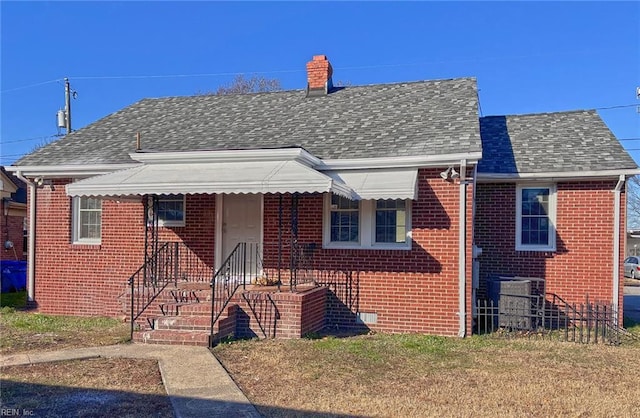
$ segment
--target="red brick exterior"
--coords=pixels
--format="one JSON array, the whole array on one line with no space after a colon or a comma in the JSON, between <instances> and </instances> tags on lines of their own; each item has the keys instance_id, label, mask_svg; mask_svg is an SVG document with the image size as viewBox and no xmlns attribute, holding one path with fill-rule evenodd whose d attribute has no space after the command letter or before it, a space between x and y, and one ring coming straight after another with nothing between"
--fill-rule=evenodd
<instances>
[{"instance_id":1,"label":"red brick exterior","mask_svg":"<svg viewBox=\"0 0 640 418\"><path fill-rule=\"evenodd\" d=\"M24 245L23 234L24 216L14 216L10 213L4 216L5 210L5 201L0 199L0 229L2 238L0 244L0 260L17 260L26 261L26 249ZM13 248L5 248L5 242L10 240L13 244Z\"/></svg>"},{"instance_id":2,"label":"red brick exterior","mask_svg":"<svg viewBox=\"0 0 640 418\"><path fill-rule=\"evenodd\" d=\"M584 303L587 295L590 301L612 303L613 279L614 196L612 192L616 185L616 180L602 181L562 182L557 184L556 252L528 252L515 250L516 228L516 184L478 184L476 192L476 244L484 250L480 258L480 279L481 289L485 289L487 277L494 274L514 275L545 278L546 292L555 293L570 303ZM619 303L622 308L623 276L622 262L624 257L625 217L626 198L623 190L621 194L620 251Z\"/></svg>"},{"instance_id":3,"label":"red brick exterior","mask_svg":"<svg viewBox=\"0 0 640 418\"><path fill-rule=\"evenodd\" d=\"M412 205L413 247L409 250L352 250L322 249L323 195L301 195L299 202L298 238L300 242L315 242L314 266L332 291L327 294L328 314L325 325L356 326L356 312L377 313L377 324L366 324L369 328L391 332L420 332L445 335L458 334L459 185L443 181L439 175L440 169L420 170L418 198ZM144 249L144 216L142 203L107 200L103 201L101 245L77 245L71 243L71 199L65 194L64 185L69 181L55 180L53 189L47 187L38 190L36 237L36 301L39 311L58 314L122 316L122 300L127 279L142 264ZM160 230L160 240L184 242L208 264L213 264L215 244L215 196L211 195L186 196L186 227ZM466 288L467 334L471 333L471 253L473 190L471 184L467 188L466 244L467 248ZM264 242L278 242L278 195L264 195ZM315 332L321 323L317 310L317 303L313 302L299 313L301 320L297 333ZM291 195L284 195L284 224L289 227ZM289 229L283 235L289 237Z\"/></svg>"},{"instance_id":4,"label":"red brick exterior","mask_svg":"<svg viewBox=\"0 0 640 418\"><path fill-rule=\"evenodd\" d=\"M332 291L328 298L328 326L357 327L356 312L377 313L377 324L365 324L371 329L389 332L417 332L444 335L457 335L459 326L458 306L459 202L459 186L442 180L439 175L441 170L419 170L418 199L412 204L412 223L413 245L411 250L322 249L323 195L302 196L299 203L299 242L316 243L317 249L314 254L314 267L320 271L320 282L328 285ZM472 185L467 186L467 267L466 271L467 333L471 334L471 285ZM278 196L268 196L264 200L265 213L264 242L276 242L278 231ZM284 201L284 219L289 219L290 196L286 195ZM288 237L289 229L283 234Z\"/></svg>"}]
</instances>

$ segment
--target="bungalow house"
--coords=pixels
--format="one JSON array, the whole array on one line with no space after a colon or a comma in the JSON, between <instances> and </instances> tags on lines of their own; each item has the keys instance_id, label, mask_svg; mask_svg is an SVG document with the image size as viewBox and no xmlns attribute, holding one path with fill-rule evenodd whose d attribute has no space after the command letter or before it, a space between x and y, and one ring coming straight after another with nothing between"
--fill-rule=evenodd
<instances>
[{"instance_id":1,"label":"bungalow house","mask_svg":"<svg viewBox=\"0 0 640 418\"><path fill-rule=\"evenodd\" d=\"M465 336L474 332L474 301L487 295L487 281L496 274L544 278L545 289L572 303L589 298L610 302L622 311L621 266L624 254L625 180L639 169L595 111L479 117L476 79L465 78L333 88L331 64L322 54L307 63L308 86L303 90L224 96L209 95L141 100L30 154L8 168L29 183L30 229L35 245L30 253L29 296L39 311L59 314L125 316L136 326L136 340L204 344L227 334L293 338L328 327Z\"/></svg>"}]
</instances>

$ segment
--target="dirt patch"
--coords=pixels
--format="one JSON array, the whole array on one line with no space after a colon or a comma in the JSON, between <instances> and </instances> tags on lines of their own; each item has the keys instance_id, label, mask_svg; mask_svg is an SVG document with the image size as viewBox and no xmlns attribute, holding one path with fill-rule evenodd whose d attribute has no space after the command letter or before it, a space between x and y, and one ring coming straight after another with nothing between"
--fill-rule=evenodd
<instances>
[{"instance_id":1,"label":"dirt patch","mask_svg":"<svg viewBox=\"0 0 640 418\"><path fill-rule=\"evenodd\" d=\"M407 336L374 335L339 339L240 342L218 346L213 351L258 410L267 417L299 416L310 411L315 415L342 414L349 416L376 416L395 417L418 416L451 416L464 417L487 416L519 417L532 416L640 416L640 399L637 395L640 376L632 371L637 368L638 350L637 346L627 347L592 346L544 341L492 340L484 338L453 339L415 335Z\"/></svg>"},{"instance_id":2,"label":"dirt patch","mask_svg":"<svg viewBox=\"0 0 640 418\"><path fill-rule=\"evenodd\" d=\"M125 359L92 359L8 367L2 368L2 384L0 388L0 397L3 409L25 411L35 417L56 417L67 416L100 417L173 417L173 410L163 385L157 362L153 360Z\"/></svg>"}]
</instances>

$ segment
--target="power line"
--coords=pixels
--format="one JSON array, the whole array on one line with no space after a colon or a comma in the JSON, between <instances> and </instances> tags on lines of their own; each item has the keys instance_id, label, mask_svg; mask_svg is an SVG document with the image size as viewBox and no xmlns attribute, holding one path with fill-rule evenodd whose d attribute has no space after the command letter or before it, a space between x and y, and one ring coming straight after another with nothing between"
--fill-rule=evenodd
<instances>
[{"instance_id":1,"label":"power line","mask_svg":"<svg viewBox=\"0 0 640 418\"><path fill-rule=\"evenodd\" d=\"M14 140L8 141L0 141L0 144L8 144L12 143L25 142L39 140L45 140L53 138L58 137L58 135L49 135L47 136L43 136L28 138Z\"/></svg>"},{"instance_id":2,"label":"power line","mask_svg":"<svg viewBox=\"0 0 640 418\"><path fill-rule=\"evenodd\" d=\"M602 110L615 109L624 108L635 107L639 105L637 104L630 104L628 105L621 105L605 107L594 108L594 110Z\"/></svg>"},{"instance_id":3,"label":"power line","mask_svg":"<svg viewBox=\"0 0 640 418\"><path fill-rule=\"evenodd\" d=\"M21 90L34 87L52 83L61 81L63 79L53 79L55 80L51 80L33 84L23 86L14 88L7 89L0 91L0 93L4 93L14 91Z\"/></svg>"},{"instance_id":4,"label":"power line","mask_svg":"<svg viewBox=\"0 0 640 418\"><path fill-rule=\"evenodd\" d=\"M376 64L359 66L343 67L333 67L337 70L350 70L373 69L440 64L466 63L527 58L538 58L548 56L563 56L572 55L591 54L603 52L608 52L605 50L585 50L583 51L572 51L549 54L548 53L538 54L487 57L466 59L443 60L419 62L411 62L391 64ZM204 77L223 76L247 74L267 74L292 73L305 72L303 68L267 71L220 72L216 73L182 74L158 75L133 75L111 76L87 76L67 77L76 80L138 79L153 78L173 78ZM25 89L55 82L63 81L61 78L51 80L0 91L2 93Z\"/></svg>"}]
</instances>

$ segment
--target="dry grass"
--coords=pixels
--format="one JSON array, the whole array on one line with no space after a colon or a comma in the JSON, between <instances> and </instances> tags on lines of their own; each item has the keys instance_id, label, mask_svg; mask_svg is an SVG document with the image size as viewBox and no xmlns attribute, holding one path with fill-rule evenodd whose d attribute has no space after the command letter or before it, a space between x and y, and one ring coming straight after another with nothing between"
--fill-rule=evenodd
<instances>
[{"instance_id":1,"label":"dry grass","mask_svg":"<svg viewBox=\"0 0 640 418\"><path fill-rule=\"evenodd\" d=\"M245 341L217 346L214 351L247 396L266 417L298 416L304 411L313 415L341 414L351 416L382 416L387 417L432 416L472 417L483 416L518 417L564 416L579 417L640 417L640 376L638 365L640 350L638 346L611 347L542 341L516 340L499 340L475 337L463 340L416 335L368 335L343 339L327 338L317 340L267 341Z\"/></svg>"},{"instance_id":2,"label":"dry grass","mask_svg":"<svg viewBox=\"0 0 640 418\"><path fill-rule=\"evenodd\" d=\"M11 354L20 352L47 351L53 351L68 348L73 348L115 344L128 341L130 337L128 325L115 319L96 317L89 318L57 316L15 311L10 308L2 308L0 318L0 354Z\"/></svg>"},{"instance_id":3,"label":"dry grass","mask_svg":"<svg viewBox=\"0 0 640 418\"><path fill-rule=\"evenodd\" d=\"M3 411L17 409L38 417L55 417L70 416L93 417L173 417L173 410L163 385L156 361L150 360L115 359L95 359L8 367L2 368L2 384L0 390Z\"/></svg>"}]
</instances>

